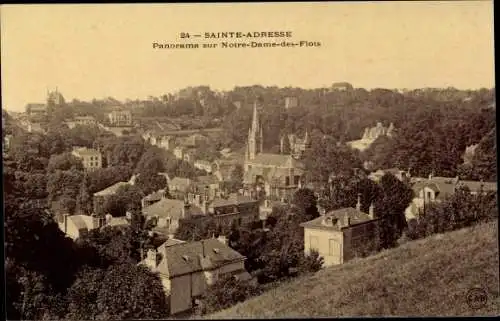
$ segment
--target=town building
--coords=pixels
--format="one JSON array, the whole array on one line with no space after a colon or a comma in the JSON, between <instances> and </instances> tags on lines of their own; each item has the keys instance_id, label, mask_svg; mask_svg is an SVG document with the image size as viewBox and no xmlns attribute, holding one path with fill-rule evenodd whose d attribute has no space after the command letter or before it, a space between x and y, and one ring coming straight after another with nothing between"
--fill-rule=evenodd
<instances>
[{"instance_id":1,"label":"town building","mask_svg":"<svg viewBox=\"0 0 500 321\"><path fill-rule=\"evenodd\" d=\"M80 237L84 237L86 235L92 230L102 228L106 226L116 227L121 226L126 226L130 224L128 219L124 217L113 217L109 214L104 216L99 217L95 215L72 215L65 214L61 215L57 215L57 222L58 226L63 233L74 240Z\"/></svg>"},{"instance_id":2,"label":"town building","mask_svg":"<svg viewBox=\"0 0 500 321\"><path fill-rule=\"evenodd\" d=\"M385 174L391 174L401 181L407 183L411 182L410 181L410 176L411 178L409 171L405 171L398 168L392 168L388 169L380 169L376 171L369 174L367 177L373 181L378 183Z\"/></svg>"},{"instance_id":3,"label":"town building","mask_svg":"<svg viewBox=\"0 0 500 321\"><path fill-rule=\"evenodd\" d=\"M240 226L260 221L259 200L243 195L234 193L224 197L218 197L212 200L211 200L206 196L204 197L200 194L193 194L193 197L189 197L188 202L201 207L205 216L196 217L199 219L212 219L216 225L227 229L233 226L239 227Z\"/></svg>"},{"instance_id":4,"label":"town building","mask_svg":"<svg viewBox=\"0 0 500 321\"><path fill-rule=\"evenodd\" d=\"M207 194L210 200L212 200L220 194L221 186L219 181L216 176L212 175L206 175L204 176L199 176L195 178L191 187L191 191L196 192L194 193L199 193L203 192Z\"/></svg>"},{"instance_id":5,"label":"town building","mask_svg":"<svg viewBox=\"0 0 500 321\"><path fill-rule=\"evenodd\" d=\"M47 107L45 104L35 103L30 103L26 105L25 110L26 114L30 117L42 115L42 116L47 114Z\"/></svg>"},{"instance_id":6,"label":"town building","mask_svg":"<svg viewBox=\"0 0 500 321\"><path fill-rule=\"evenodd\" d=\"M250 279L251 277L244 267L245 257L227 246L224 241L213 238L195 242L173 242L169 240L156 249L147 251L147 257L138 264L149 267L151 271L159 274L165 293L169 299L170 314L174 315L192 309L195 304L197 298L201 297L209 286L215 283L219 279L232 276L242 280Z\"/></svg>"},{"instance_id":7,"label":"town building","mask_svg":"<svg viewBox=\"0 0 500 321\"><path fill-rule=\"evenodd\" d=\"M65 104L65 101L63 95L58 91L57 86L55 90L56 91L50 91L52 92L47 91L47 105L50 106L55 106L53 107L61 106Z\"/></svg>"},{"instance_id":8,"label":"town building","mask_svg":"<svg viewBox=\"0 0 500 321\"><path fill-rule=\"evenodd\" d=\"M132 115L130 111L128 110L114 110L108 114L108 118L110 125L117 127L125 127L132 126Z\"/></svg>"},{"instance_id":9,"label":"town building","mask_svg":"<svg viewBox=\"0 0 500 321\"><path fill-rule=\"evenodd\" d=\"M154 192L146 196L141 199L141 207L144 208L145 208L157 202L166 197L166 192L164 189L160 189L160 190Z\"/></svg>"},{"instance_id":10,"label":"town building","mask_svg":"<svg viewBox=\"0 0 500 321\"><path fill-rule=\"evenodd\" d=\"M362 151L366 150L376 139L382 136L393 137L395 128L393 122L387 127L383 126L382 122L377 122L376 126L369 128L370 127L365 128L364 132L361 139L347 142L347 145L354 149Z\"/></svg>"},{"instance_id":11,"label":"town building","mask_svg":"<svg viewBox=\"0 0 500 321\"><path fill-rule=\"evenodd\" d=\"M288 109L298 107L299 103L298 98L293 96L287 96L289 97L285 97L285 109Z\"/></svg>"},{"instance_id":12,"label":"town building","mask_svg":"<svg viewBox=\"0 0 500 321\"><path fill-rule=\"evenodd\" d=\"M263 153L263 131L262 127L259 123L257 107L254 103L253 117L251 127L249 130L244 163L244 177L243 181L245 189L250 190L257 194L264 194L271 199L290 199L295 191L298 187L304 173L305 167L302 161L293 157L293 155Z\"/></svg>"},{"instance_id":13,"label":"town building","mask_svg":"<svg viewBox=\"0 0 500 321\"><path fill-rule=\"evenodd\" d=\"M497 189L497 182L485 182L461 180L457 177L453 178L445 177L436 177L429 175L428 179L420 178L415 178L412 187L414 194L414 198L405 211L406 221L416 220L429 204L442 201L454 195L455 191L461 187L465 187L470 190L471 194L486 193L491 192L496 193Z\"/></svg>"},{"instance_id":14,"label":"town building","mask_svg":"<svg viewBox=\"0 0 500 321\"><path fill-rule=\"evenodd\" d=\"M203 216L206 211L204 211L199 207L182 200L172 199L167 198L164 196L161 200L143 208L142 212L148 221L152 220L155 227L155 231L165 235L175 234L180 224L180 220L187 220L197 216Z\"/></svg>"},{"instance_id":15,"label":"town building","mask_svg":"<svg viewBox=\"0 0 500 321\"><path fill-rule=\"evenodd\" d=\"M194 163L194 167L198 169L203 170L210 174L212 173L213 165L211 162L204 160L196 160Z\"/></svg>"},{"instance_id":16,"label":"town building","mask_svg":"<svg viewBox=\"0 0 500 321\"><path fill-rule=\"evenodd\" d=\"M92 116L77 116L70 120L65 122L67 126L71 129L77 126L93 126L97 125L97 120Z\"/></svg>"},{"instance_id":17,"label":"town building","mask_svg":"<svg viewBox=\"0 0 500 321\"><path fill-rule=\"evenodd\" d=\"M101 227L105 225L105 218L101 217L86 215L71 215L65 214L60 216L62 219L58 220L58 225L61 231L74 240L80 237L87 235L90 230L96 229Z\"/></svg>"},{"instance_id":18,"label":"town building","mask_svg":"<svg viewBox=\"0 0 500 321\"><path fill-rule=\"evenodd\" d=\"M294 134L290 134L287 136L289 145L290 153L295 159L301 159L310 148L311 144L307 130L306 131L305 135L303 139L301 139ZM280 150L283 155L284 149L285 137L282 137L280 141Z\"/></svg>"},{"instance_id":19,"label":"town building","mask_svg":"<svg viewBox=\"0 0 500 321\"><path fill-rule=\"evenodd\" d=\"M193 184L193 180L188 178L178 177L174 177L174 178L168 181L169 192L173 198L182 199L184 199Z\"/></svg>"},{"instance_id":20,"label":"town building","mask_svg":"<svg viewBox=\"0 0 500 321\"><path fill-rule=\"evenodd\" d=\"M82 160L82 163L85 170L89 171L93 171L97 169L102 168L102 156L99 151L95 149L91 149L83 147L74 148L71 154Z\"/></svg>"},{"instance_id":21,"label":"town building","mask_svg":"<svg viewBox=\"0 0 500 321\"><path fill-rule=\"evenodd\" d=\"M304 229L304 244L305 254L309 255L313 250L317 251L324 260L324 267L340 264L342 264L358 256L364 256L369 253L378 250L379 242L379 228L381 220L374 217L374 208L372 204L368 214L360 211L361 205L359 197L356 209L350 207L332 211L327 213L321 212L321 216L310 221L301 224Z\"/></svg>"},{"instance_id":22,"label":"town building","mask_svg":"<svg viewBox=\"0 0 500 321\"><path fill-rule=\"evenodd\" d=\"M107 199L112 196L115 195L120 188L132 185L128 182L119 182L106 188L100 191L93 194L93 198L94 212L100 214L105 214L107 213L103 213L104 205Z\"/></svg>"}]
</instances>

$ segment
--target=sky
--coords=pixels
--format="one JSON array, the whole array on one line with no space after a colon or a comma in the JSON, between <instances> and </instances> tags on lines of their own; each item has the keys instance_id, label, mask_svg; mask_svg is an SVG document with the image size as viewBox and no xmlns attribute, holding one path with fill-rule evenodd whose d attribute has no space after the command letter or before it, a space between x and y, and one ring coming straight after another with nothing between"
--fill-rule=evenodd
<instances>
[{"instance_id":1,"label":"sky","mask_svg":"<svg viewBox=\"0 0 500 321\"><path fill-rule=\"evenodd\" d=\"M207 85L216 90L229 90L237 86L254 85L309 88L326 87L335 82L347 81L357 88L391 88L454 87L460 89L494 88L493 1L422 2L376 2L327 3L153 4L61 5L4 5L0 7L1 43L2 108L21 112L27 103L45 102L47 90L58 89L67 100L112 97L120 100L144 98L173 92L188 86ZM191 41L179 38L180 32L199 33L224 31L292 31L292 42L306 41L321 42L321 47L293 48L153 49L152 43L179 43ZM193 39L194 43L221 42L216 39Z\"/></svg>"}]
</instances>

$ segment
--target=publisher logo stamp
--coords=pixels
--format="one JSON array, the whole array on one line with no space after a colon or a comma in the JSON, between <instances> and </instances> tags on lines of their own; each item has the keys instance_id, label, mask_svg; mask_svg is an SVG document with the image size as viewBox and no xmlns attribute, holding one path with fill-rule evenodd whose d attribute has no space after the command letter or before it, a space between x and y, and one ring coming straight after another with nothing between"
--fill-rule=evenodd
<instances>
[{"instance_id":1,"label":"publisher logo stamp","mask_svg":"<svg viewBox=\"0 0 500 321\"><path fill-rule=\"evenodd\" d=\"M475 310L483 308L487 303L488 299L488 295L485 289L477 287L476 288L472 288L467 292L467 296L466 297L467 303L470 308Z\"/></svg>"}]
</instances>

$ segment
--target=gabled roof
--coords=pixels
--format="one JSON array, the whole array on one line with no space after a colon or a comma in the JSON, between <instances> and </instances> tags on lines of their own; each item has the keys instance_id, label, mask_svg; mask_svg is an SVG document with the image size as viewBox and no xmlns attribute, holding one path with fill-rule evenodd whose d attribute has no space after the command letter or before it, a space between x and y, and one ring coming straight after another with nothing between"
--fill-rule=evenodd
<instances>
[{"instance_id":1,"label":"gabled roof","mask_svg":"<svg viewBox=\"0 0 500 321\"><path fill-rule=\"evenodd\" d=\"M77 148L73 149L73 153L75 153L79 155L99 155L101 154L98 150L94 149L92 149L84 147L79 147L81 148Z\"/></svg>"},{"instance_id":2,"label":"gabled roof","mask_svg":"<svg viewBox=\"0 0 500 321\"><path fill-rule=\"evenodd\" d=\"M234 205L234 206L251 203L258 202L258 200L255 200L251 198L251 197L233 193L232 195L231 193L228 199L218 198L216 198L211 204L214 208L218 207L229 206Z\"/></svg>"},{"instance_id":3,"label":"gabled roof","mask_svg":"<svg viewBox=\"0 0 500 321\"><path fill-rule=\"evenodd\" d=\"M159 201L143 209L143 214L147 216L154 217L156 216L161 217L169 217L173 219L182 219L182 212L185 205L184 201L173 199L164 198ZM202 215L203 213L199 207L192 205L190 205L185 208L186 216L193 215Z\"/></svg>"},{"instance_id":4,"label":"gabled roof","mask_svg":"<svg viewBox=\"0 0 500 321\"><path fill-rule=\"evenodd\" d=\"M429 179L424 179L416 182L412 187L412 188L417 195L425 186L437 192L436 199L443 199L453 194L457 185L458 180L457 178L439 177L433 177Z\"/></svg>"},{"instance_id":5,"label":"gabled roof","mask_svg":"<svg viewBox=\"0 0 500 321\"><path fill-rule=\"evenodd\" d=\"M497 190L497 183L495 182L491 182L471 181L459 181L458 186L464 186L468 187L471 191L472 192L478 192L482 189L485 192L496 192Z\"/></svg>"},{"instance_id":6,"label":"gabled roof","mask_svg":"<svg viewBox=\"0 0 500 321\"><path fill-rule=\"evenodd\" d=\"M169 187L172 186L177 186L181 189L186 189L191 185L193 181L191 179L187 178L177 177L173 177L175 178L171 179L169 183L168 182Z\"/></svg>"},{"instance_id":7,"label":"gabled roof","mask_svg":"<svg viewBox=\"0 0 500 321\"><path fill-rule=\"evenodd\" d=\"M119 182L105 189L98 192L94 193L94 196L107 196L112 195L116 193L120 187L129 185L129 183L127 182Z\"/></svg>"},{"instance_id":8,"label":"gabled roof","mask_svg":"<svg viewBox=\"0 0 500 321\"><path fill-rule=\"evenodd\" d=\"M280 154L262 153L258 153L260 154L256 154L254 159L250 160L247 162L252 163L267 166L294 167L295 165L295 160L289 155Z\"/></svg>"},{"instance_id":9,"label":"gabled roof","mask_svg":"<svg viewBox=\"0 0 500 321\"><path fill-rule=\"evenodd\" d=\"M178 276L205 270L210 270L218 268L222 266L230 264L236 261L240 261L246 258L240 254L216 239L207 239L202 241L192 242L188 242L166 246L165 242L157 250L161 257L157 267L152 269L155 272L159 272L172 278Z\"/></svg>"},{"instance_id":10,"label":"gabled roof","mask_svg":"<svg viewBox=\"0 0 500 321\"><path fill-rule=\"evenodd\" d=\"M301 224L301 226L309 228L314 228L334 230L340 230L337 224L333 224L333 226L326 226L322 223L326 216L338 220L340 220L347 216L350 220L350 226L367 222L372 221L378 219L372 219L369 215L351 207L348 207L328 212L325 216L321 216L317 218L307 222Z\"/></svg>"},{"instance_id":11,"label":"gabled roof","mask_svg":"<svg viewBox=\"0 0 500 321\"><path fill-rule=\"evenodd\" d=\"M219 182L216 176L212 175L206 175L204 176L197 176L195 180L197 185L205 185L218 184Z\"/></svg>"}]
</instances>

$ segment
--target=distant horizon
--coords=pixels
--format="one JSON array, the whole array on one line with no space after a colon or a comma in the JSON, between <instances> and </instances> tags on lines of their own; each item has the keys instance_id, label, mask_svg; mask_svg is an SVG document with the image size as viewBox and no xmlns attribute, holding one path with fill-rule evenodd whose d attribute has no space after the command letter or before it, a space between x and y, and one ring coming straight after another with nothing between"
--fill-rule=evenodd
<instances>
[{"instance_id":1,"label":"distant horizon","mask_svg":"<svg viewBox=\"0 0 500 321\"><path fill-rule=\"evenodd\" d=\"M66 102L70 102L74 100L85 102L90 102L93 100L104 100L108 98L112 98L124 104L127 100L134 101L138 100L143 101L147 100L149 96L156 97L161 97L162 95L179 93L179 91L190 87L194 88L203 86L207 86L214 92L227 92L232 91L237 87L246 87L261 86L265 88L276 87L280 89L291 88L305 90L311 90L322 89L331 87L335 83L348 83L353 85L353 90L359 89L363 89L370 91L377 89L382 89L394 91L395 90L403 90L412 91L420 89L430 89L445 90L451 88L461 91L478 91L482 89L490 90L495 89L495 86L491 87L465 88L458 88L453 86L441 87L428 87L406 88L401 88L375 87L371 88L361 87L357 87L347 81L340 81L334 82L328 86L324 86L308 88L297 86L289 86L267 85L258 84L248 85L236 85L228 89L221 89L215 88L207 84L193 85L189 85L178 89L157 94L134 98L128 97L123 98L110 95L99 97L84 98L78 97L67 97L64 93L64 91L57 87L57 91L62 94ZM28 103L29 104L46 103L46 96L38 101L32 101L28 102L18 110L3 106L2 109L14 112L22 112ZM56 90L56 88L49 88L48 91L52 92ZM47 88L44 92L47 94Z\"/></svg>"},{"instance_id":2,"label":"distant horizon","mask_svg":"<svg viewBox=\"0 0 500 321\"><path fill-rule=\"evenodd\" d=\"M454 88L461 90L495 89L493 18L493 1L470 1L422 2L401 2L255 3L164 4L1 5L2 109L22 112L27 103L45 103L47 90L53 91L56 86L67 100L76 99L86 101L111 97L121 101L141 99L175 92L187 87L208 86L215 91L229 91L237 87L260 85L266 87L314 89L330 87L334 82L347 82L358 88L369 90L377 88L391 89ZM153 49L152 43L182 43L188 40L179 38L182 32L197 33L227 31L284 31L293 32L293 41L321 42L321 47L294 48L214 49ZM204 43L212 40L199 40Z\"/></svg>"}]
</instances>

